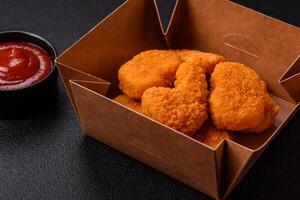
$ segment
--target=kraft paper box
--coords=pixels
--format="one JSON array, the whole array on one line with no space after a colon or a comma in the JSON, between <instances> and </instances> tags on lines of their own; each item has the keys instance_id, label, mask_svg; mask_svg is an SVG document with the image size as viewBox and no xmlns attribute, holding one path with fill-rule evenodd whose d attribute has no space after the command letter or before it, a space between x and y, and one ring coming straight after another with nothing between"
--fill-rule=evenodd
<instances>
[{"instance_id":1,"label":"kraft paper box","mask_svg":"<svg viewBox=\"0 0 300 200\"><path fill-rule=\"evenodd\" d=\"M299 107L300 93L300 30L296 27L289 25L228 1L222 0L177 0L167 32L163 32L155 0L128 0L66 51L56 61L61 75L84 132L88 135L143 162L216 199L224 199L233 189L260 155L290 119ZM225 140L217 148L213 149L179 132L169 128L151 119L110 100L122 92L118 88L117 72L120 66L138 53L149 49L194 49L221 54L228 60L243 63L254 69L268 84L270 92L280 107L280 111L275 120L275 125L264 134L236 134L232 140Z\"/></svg>"}]
</instances>

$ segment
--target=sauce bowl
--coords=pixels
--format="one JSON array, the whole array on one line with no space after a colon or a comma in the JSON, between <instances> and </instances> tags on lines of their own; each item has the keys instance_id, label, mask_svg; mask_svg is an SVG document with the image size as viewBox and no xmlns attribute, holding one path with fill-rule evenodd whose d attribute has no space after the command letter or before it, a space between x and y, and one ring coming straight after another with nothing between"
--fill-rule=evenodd
<instances>
[{"instance_id":1,"label":"sauce bowl","mask_svg":"<svg viewBox=\"0 0 300 200\"><path fill-rule=\"evenodd\" d=\"M27 43L32 44L38 47L47 52L50 58L51 62L51 68L49 73L43 78L37 82L27 87L9 90L0 90L0 118L21 118L32 115L36 113L47 109L53 103L53 99L56 95L57 83L57 69L55 65L54 61L57 56L57 53L54 47L49 41L42 37L35 34L23 31L5 31L0 33L0 43L19 42Z\"/></svg>"}]
</instances>

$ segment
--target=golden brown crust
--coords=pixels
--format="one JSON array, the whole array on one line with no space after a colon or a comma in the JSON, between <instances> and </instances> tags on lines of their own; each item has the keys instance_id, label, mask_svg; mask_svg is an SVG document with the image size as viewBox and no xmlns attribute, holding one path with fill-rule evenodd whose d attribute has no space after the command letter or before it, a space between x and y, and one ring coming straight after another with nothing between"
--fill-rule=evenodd
<instances>
[{"instance_id":1,"label":"golden brown crust","mask_svg":"<svg viewBox=\"0 0 300 200\"><path fill-rule=\"evenodd\" d=\"M122 94L124 95L120 95L114 98L113 100L125 106L138 112L141 112L141 103L132 99L131 99L126 95Z\"/></svg>"},{"instance_id":2,"label":"golden brown crust","mask_svg":"<svg viewBox=\"0 0 300 200\"><path fill-rule=\"evenodd\" d=\"M269 114L266 114L274 104L270 102L268 107L269 95L267 92L265 82L261 80L254 70L251 69L242 64L230 62L225 62L217 65L211 76L211 94L209 99L210 107L210 111L213 121L217 128L236 131L248 131L261 132L269 127L270 123L263 124L266 119L266 115L270 117L269 121L273 121L273 119L277 113L276 109Z\"/></svg>"},{"instance_id":3,"label":"golden brown crust","mask_svg":"<svg viewBox=\"0 0 300 200\"><path fill-rule=\"evenodd\" d=\"M207 145L213 148L216 148L223 140L228 139L232 139L231 135L226 131L222 130L218 130L210 120L208 120L203 126L200 130L198 130L194 137L194 138Z\"/></svg>"},{"instance_id":4,"label":"golden brown crust","mask_svg":"<svg viewBox=\"0 0 300 200\"><path fill-rule=\"evenodd\" d=\"M195 50L188 50L184 49L182 50L178 50L176 51L179 56L183 62L191 62L198 66L203 68L206 73L211 74L213 71L215 67L215 65L221 62L224 62L225 58L222 56L216 54L203 52Z\"/></svg>"},{"instance_id":5,"label":"golden brown crust","mask_svg":"<svg viewBox=\"0 0 300 200\"><path fill-rule=\"evenodd\" d=\"M269 95L268 94L266 98L267 98L265 106L265 113L263 122L256 126L246 130L244 131L248 132L257 132L259 133L264 131L268 129L274 122L275 117L279 111L279 107Z\"/></svg>"},{"instance_id":6,"label":"golden brown crust","mask_svg":"<svg viewBox=\"0 0 300 200\"><path fill-rule=\"evenodd\" d=\"M249 132L263 132L271 126L277 113L279 108L269 95L267 91L265 82L261 80L255 71L242 64L231 62L224 62L224 57L215 54L202 52L194 50L148 50L137 55L121 67L118 74L120 82L120 88L126 95L119 96L115 100L128 107L144 114L170 127L189 135L193 135L201 126L207 118L207 84L205 76L205 72L211 75L211 94L209 100L210 111L212 120L217 129L207 128L208 132L213 132L213 130L227 130ZM141 98L142 103L137 102L133 99L140 100Z\"/></svg>"},{"instance_id":7,"label":"golden brown crust","mask_svg":"<svg viewBox=\"0 0 300 200\"><path fill-rule=\"evenodd\" d=\"M178 68L182 61L174 51L162 50L148 50L141 53L135 56L129 61L122 65L119 70L118 77L120 82L119 85L121 90L131 98L140 99L144 91L149 88L155 86L169 87L173 85L175 74Z\"/></svg>"},{"instance_id":8,"label":"golden brown crust","mask_svg":"<svg viewBox=\"0 0 300 200\"><path fill-rule=\"evenodd\" d=\"M142 109L143 113L156 120L168 126L188 135L193 135L198 128L203 124L207 117L207 93L208 95L207 84L205 77L204 70L191 63L182 63L178 69L176 76L175 88L153 87L145 91L142 97Z\"/></svg>"}]
</instances>

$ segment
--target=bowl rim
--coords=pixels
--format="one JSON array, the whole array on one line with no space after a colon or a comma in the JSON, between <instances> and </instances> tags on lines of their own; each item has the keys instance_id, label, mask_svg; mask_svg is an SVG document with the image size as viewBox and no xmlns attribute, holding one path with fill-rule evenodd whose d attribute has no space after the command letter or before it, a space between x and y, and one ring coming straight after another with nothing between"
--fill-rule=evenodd
<instances>
[{"instance_id":1,"label":"bowl rim","mask_svg":"<svg viewBox=\"0 0 300 200\"><path fill-rule=\"evenodd\" d=\"M57 57L58 56L57 51L52 43L47 39L41 36L31 32L19 30L8 30L4 31L0 31L0 38L2 34L16 34L25 35L30 37L35 38L45 43L46 45L50 47L50 48L53 53L54 57L53 59L49 56L51 61L52 68L50 72L42 79L35 83L29 86L20 88L5 90L1 90L0 88L0 93L6 93L15 92L28 89L34 88L38 86L39 84L43 82L47 79L55 72L57 68L56 67L55 60ZM49 54L49 52L47 51L39 45L32 43L33 44L37 46ZM13 40L10 41L13 42ZM22 42L21 40L20 42ZM24 42L26 42L25 40ZM2 43L1 41L0 43ZM29 41L28 43L30 43Z\"/></svg>"}]
</instances>

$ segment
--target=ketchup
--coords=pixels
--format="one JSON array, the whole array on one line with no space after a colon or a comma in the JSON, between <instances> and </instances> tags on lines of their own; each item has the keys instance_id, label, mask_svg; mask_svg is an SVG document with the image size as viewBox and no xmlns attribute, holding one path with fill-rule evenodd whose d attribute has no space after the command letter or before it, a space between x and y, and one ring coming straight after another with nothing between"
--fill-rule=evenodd
<instances>
[{"instance_id":1,"label":"ketchup","mask_svg":"<svg viewBox=\"0 0 300 200\"><path fill-rule=\"evenodd\" d=\"M46 77L50 73L52 64L49 55L45 51L38 47L28 43L16 42L8 42L6 43L0 43L0 90L14 90L23 88L28 87L38 82Z\"/></svg>"}]
</instances>

